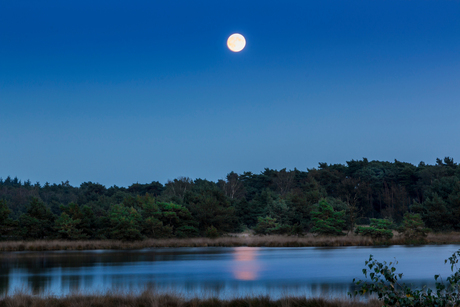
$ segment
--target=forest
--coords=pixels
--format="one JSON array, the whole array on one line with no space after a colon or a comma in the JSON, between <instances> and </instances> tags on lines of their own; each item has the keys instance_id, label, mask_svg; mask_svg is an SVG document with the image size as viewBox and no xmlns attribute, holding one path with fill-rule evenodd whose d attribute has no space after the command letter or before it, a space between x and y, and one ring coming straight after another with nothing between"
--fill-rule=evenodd
<instances>
[{"instance_id":1,"label":"forest","mask_svg":"<svg viewBox=\"0 0 460 307\"><path fill-rule=\"evenodd\" d=\"M431 165L420 162L417 166L404 162L369 161L365 158L340 164L319 163L318 167L304 171L266 169L259 174L230 172L225 178L215 182L203 179L177 178L164 184L156 181L145 184L135 183L127 187L112 186L108 188L98 183L84 182L78 187L71 186L68 181L57 184L40 184L9 177L0 180L0 235L3 240L71 239L99 239L140 240L146 238L216 237L223 234L240 232L251 229L257 234L277 234L302 235L309 232L322 234L339 235L344 232L359 229L356 225L382 224L389 228L402 225L408 214L418 217L425 226L435 232L460 231L460 167L449 156Z\"/></svg>"}]
</instances>

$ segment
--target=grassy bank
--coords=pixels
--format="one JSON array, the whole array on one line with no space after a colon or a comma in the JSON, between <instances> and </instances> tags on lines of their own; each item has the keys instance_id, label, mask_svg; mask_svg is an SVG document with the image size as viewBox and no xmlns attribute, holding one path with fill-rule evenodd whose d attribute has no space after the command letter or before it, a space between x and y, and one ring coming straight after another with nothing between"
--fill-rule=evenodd
<instances>
[{"instance_id":1,"label":"grassy bank","mask_svg":"<svg viewBox=\"0 0 460 307\"><path fill-rule=\"evenodd\" d=\"M111 240L97 240L75 241L53 240L23 241L6 241L0 242L0 251L40 251L63 250L127 249L157 248L166 247L233 247L240 246L263 247L324 247L357 246L392 245L403 245L408 243L401 237L397 235L392 239L384 242L375 241L367 237L358 236L351 234L339 237L315 236L309 234L304 237L286 236L258 236L236 237L222 237L214 239L207 238L165 239L149 239L141 241L130 242ZM426 240L425 244L451 244L460 243L460 233L456 232L448 233L429 234Z\"/></svg>"},{"instance_id":2,"label":"grassy bank","mask_svg":"<svg viewBox=\"0 0 460 307\"><path fill-rule=\"evenodd\" d=\"M281 307L299 306L310 307L380 307L384 304L376 300L371 300L367 302L362 302L344 299L331 299L315 298L293 297L287 297L277 300L273 300L268 297L252 297L236 298L228 300L222 300L214 298L205 298L185 299L179 296L171 295L162 295L149 292L145 292L139 295L129 294L115 294L93 295L74 294L63 297L42 297L25 294L17 294L0 299L0 307L88 307L158 307L162 306L175 307L210 307L214 306L219 307Z\"/></svg>"}]
</instances>

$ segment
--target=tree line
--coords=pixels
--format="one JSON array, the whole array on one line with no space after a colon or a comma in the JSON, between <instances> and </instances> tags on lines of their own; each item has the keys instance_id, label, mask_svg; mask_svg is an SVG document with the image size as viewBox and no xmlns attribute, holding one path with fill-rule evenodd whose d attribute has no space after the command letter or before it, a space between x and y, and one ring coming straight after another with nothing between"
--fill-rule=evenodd
<instances>
[{"instance_id":1,"label":"tree line","mask_svg":"<svg viewBox=\"0 0 460 307\"><path fill-rule=\"evenodd\" d=\"M77 187L71 186L68 181L57 184L23 182L17 178L0 179L0 234L3 239L111 239L134 240L145 238L212 236L252 229L259 234L302 234L309 232L339 234L345 231L366 231L355 227L359 224L384 225L401 225L409 219L408 214L416 215L425 226L435 231L460 230L460 167L449 156L431 165L420 162L417 166L404 162L369 161L365 159L348 161L344 164L319 163L319 167L303 171L266 169L259 174L230 172L225 178L215 182L203 179L178 178L169 181L164 185L156 181L146 184L135 183L127 187L112 186L108 188L98 183L86 182Z\"/></svg>"}]
</instances>

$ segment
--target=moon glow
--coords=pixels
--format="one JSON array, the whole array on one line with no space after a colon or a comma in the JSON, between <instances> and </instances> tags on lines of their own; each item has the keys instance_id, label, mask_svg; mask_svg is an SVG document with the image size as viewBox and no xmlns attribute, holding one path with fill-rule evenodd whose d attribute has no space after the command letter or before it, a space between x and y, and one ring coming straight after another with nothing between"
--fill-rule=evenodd
<instances>
[{"instance_id":1,"label":"moon glow","mask_svg":"<svg viewBox=\"0 0 460 307\"><path fill-rule=\"evenodd\" d=\"M239 52L245 48L246 42L245 38L241 34L235 33L230 36L227 41L227 45L230 50L234 52Z\"/></svg>"}]
</instances>

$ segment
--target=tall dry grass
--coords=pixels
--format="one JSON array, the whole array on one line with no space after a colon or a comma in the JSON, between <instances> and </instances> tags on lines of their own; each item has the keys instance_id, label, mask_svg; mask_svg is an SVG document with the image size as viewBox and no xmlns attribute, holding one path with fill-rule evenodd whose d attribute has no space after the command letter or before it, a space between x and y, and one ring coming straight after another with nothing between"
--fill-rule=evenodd
<instances>
[{"instance_id":1,"label":"tall dry grass","mask_svg":"<svg viewBox=\"0 0 460 307\"><path fill-rule=\"evenodd\" d=\"M275 300L267 296L253 297L244 297L225 300L214 298L202 298L184 299L183 297L172 294L157 294L153 292L146 291L139 295L122 293L111 293L100 295L95 295L73 294L62 297L55 297L51 296L45 297L35 296L28 294L20 293L0 299L0 307L106 307L158 307L162 306L173 307L277 307L295 307L299 306L310 307L381 307L383 303L374 299L364 302L355 300L295 297L287 297Z\"/></svg>"},{"instance_id":2,"label":"tall dry grass","mask_svg":"<svg viewBox=\"0 0 460 307\"><path fill-rule=\"evenodd\" d=\"M76 241L54 240L20 241L6 241L0 242L0 251L40 251L63 250L85 250L108 249L116 249L120 250L129 249L155 248L170 247L234 247L239 246L262 247L328 247L351 246L397 245L408 244L403 237L396 235L390 240L383 242L375 241L367 237L357 236L353 234L339 237L331 236L315 236L309 234L304 237L274 235L270 236L222 237L214 239L206 238L192 238L180 239L176 238L164 239L149 239L131 242L112 240L86 240ZM451 244L460 243L460 233L456 232L444 233L429 234L424 243L425 244Z\"/></svg>"}]
</instances>

